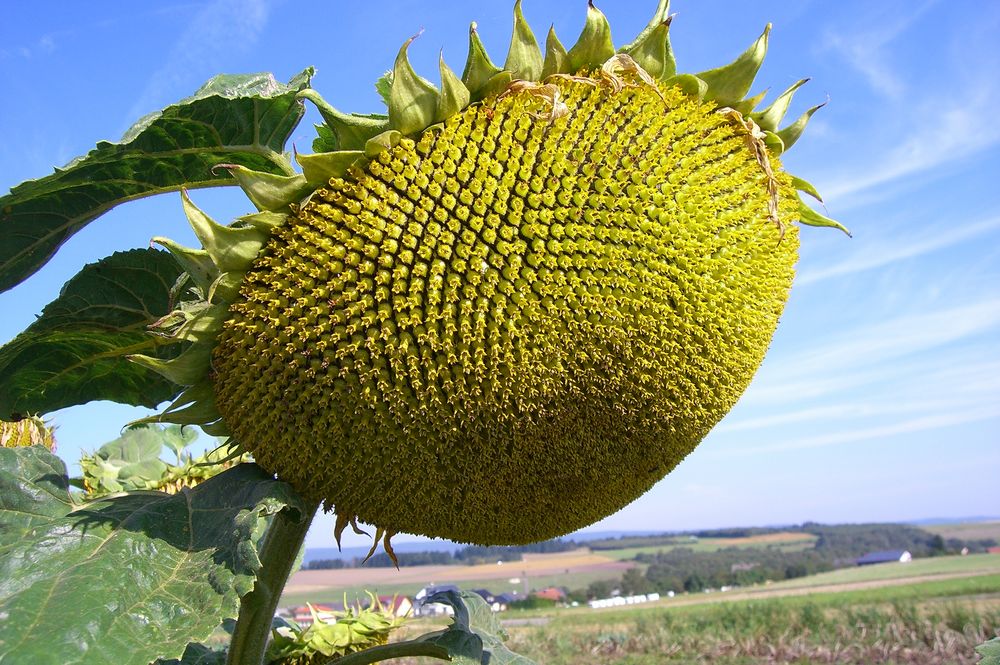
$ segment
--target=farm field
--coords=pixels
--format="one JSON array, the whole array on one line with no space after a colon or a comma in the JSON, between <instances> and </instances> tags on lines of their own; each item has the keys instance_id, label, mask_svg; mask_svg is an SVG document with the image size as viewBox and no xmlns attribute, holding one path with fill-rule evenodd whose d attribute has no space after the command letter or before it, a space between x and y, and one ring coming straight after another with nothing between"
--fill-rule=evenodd
<instances>
[{"instance_id":1,"label":"farm field","mask_svg":"<svg viewBox=\"0 0 1000 665\"><path fill-rule=\"evenodd\" d=\"M864 588L846 583L834 586L838 591L824 591L825 587L813 587L808 595L739 598L728 594L694 594L647 605L600 610L584 608L508 612L504 617L508 647L542 665L640 665L712 663L722 665L797 665L805 663L931 665L963 665L977 662L974 646L1000 633L1000 573L902 583L888 574L882 581L890 586L875 586L879 580L866 580ZM413 621L397 640L439 627L441 619ZM400 665L428 665L433 661L403 660Z\"/></svg>"},{"instance_id":2,"label":"farm field","mask_svg":"<svg viewBox=\"0 0 1000 665\"><path fill-rule=\"evenodd\" d=\"M464 588L488 587L498 593L515 589L524 593L524 580L528 579L528 589L555 585L585 585L594 580L618 578L634 564L615 560L602 554L595 554L586 549L568 552L549 554L526 554L522 561L470 566L445 565L404 567L399 570L392 568L349 568L334 570L302 570L295 573L286 585L282 603L286 605L340 599L345 591L349 598L369 590L385 595L397 593L412 594L427 585L456 584ZM512 584L511 579L521 580Z\"/></svg>"},{"instance_id":3,"label":"farm field","mask_svg":"<svg viewBox=\"0 0 1000 665\"><path fill-rule=\"evenodd\" d=\"M652 554L681 547L691 549L697 552L712 552L730 547L747 548L757 548L774 547L786 551L799 551L813 547L817 538L814 534L787 532L735 538L703 538L675 544L637 547L631 547L609 550L599 550L600 554L618 560L630 560L639 554Z\"/></svg>"},{"instance_id":4,"label":"farm field","mask_svg":"<svg viewBox=\"0 0 1000 665\"><path fill-rule=\"evenodd\" d=\"M458 566L452 565L403 567L398 571L392 568L350 568L331 570L303 570L294 574L285 589L282 603L288 605L339 600L346 591L349 598L363 595L366 589L386 596L397 593L411 595L430 584L456 584L464 588L488 588L495 593L553 586L584 587L594 581L620 578L626 569L643 565L630 561L640 552L654 553L681 546L709 552L729 547L778 547L786 551L806 549L817 539L814 535L788 532L736 538L705 538L678 545L663 545L592 551L586 548L568 552L545 554L525 554L523 561L473 566Z\"/></svg>"},{"instance_id":5,"label":"farm field","mask_svg":"<svg viewBox=\"0 0 1000 665\"><path fill-rule=\"evenodd\" d=\"M942 665L977 663L974 646L1000 633L1000 555L978 554L918 559L911 562L847 568L796 579L708 593L691 593L631 607L596 610L587 607L510 611L501 616L510 636L508 647L543 665L634 665L714 663L722 665L790 665L799 663ZM403 593L411 595L427 584L455 584L467 589L486 587L495 593L554 585L581 588L595 580L620 578L638 551L670 549L675 544L652 547L526 555L524 561L478 566L439 566L301 571L293 577L282 600L284 605L340 600L346 591L349 599L368 589L382 594ZM768 538L701 539L697 544L703 552L728 547L810 547L813 538L795 534L768 534ZM438 627L441 620L414 619L395 639L405 639ZM426 665L433 661L403 660L400 665Z\"/></svg>"},{"instance_id":6,"label":"farm field","mask_svg":"<svg viewBox=\"0 0 1000 665\"><path fill-rule=\"evenodd\" d=\"M791 580L777 582L770 586L779 589L790 589L825 585L854 584L872 581L883 581L900 579L942 576L969 576L1000 573L1000 556L993 554L974 554L966 556L949 556L920 559L916 559L908 563L892 563L859 567L850 567Z\"/></svg>"},{"instance_id":7,"label":"farm field","mask_svg":"<svg viewBox=\"0 0 1000 665\"><path fill-rule=\"evenodd\" d=\"M508 645L517 652L547 665L593 664L652 665L662 663L708 663L730 665L813 663L891 663L925 665L976 663L973 647L1000 631L1000 576L991 575L870 589L792 597L653 607L635 606L627 610L575 611L536 617L532 625L510 625Z\"/></svg>"},{"instance_id":8,"label":"farm field","mask_svg":"<svg viewBox=\"0 0 1000 665\"><path fill-rule=\"evenodd\" d=\"M629 560L638 552L670 549L670 545L592 552L587 549L548 554L526 554L523 561L471 566L444 565L403 567L398 571L392 568L349 568L333 570L302 570L293 575L285 589L282 605L341 600L345 592L350 598L363 596L366 590L385 595L399 594L412 595L427 585L456 584L463 588L487 588L496 593L527 590L555 586L580 588L599 580L619 579L626 569L639 565ZM910 563L846 568L821 574L742 589L729 592L756 596L810 593L821 588L850 588L861 585L876 586L1000 573L1000 555L976 554L963 557L953 556L914 560ZM769 546L807 548L815 537L804 534L788 533L744 538L724 538L703 539L697 544L709 551L729 547L764 547Z\"/></svg>"},{"instance_id":9,"label":"farm field","mask_svg":"<svg viewBox=\"0 0 1000 665\"><path fill-rule=\"evenodd\" d=\"M922 525L921 528L929 532L940 535L944 538L958 538L963 540L984 539L992 538L1000 542L1000 521L985 521L983 522L955 523Z\"/></svg>"}]
</instances>

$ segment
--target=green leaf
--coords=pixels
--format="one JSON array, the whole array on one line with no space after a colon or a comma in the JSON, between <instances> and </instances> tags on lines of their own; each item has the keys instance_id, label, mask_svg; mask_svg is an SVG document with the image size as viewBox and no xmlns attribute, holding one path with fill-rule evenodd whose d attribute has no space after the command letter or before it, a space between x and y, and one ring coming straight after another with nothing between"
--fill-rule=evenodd
<instances>
[{"instance_id":1,"label":"green leaf","mask_svg":"<svg viewBox=\"0 0 1000 665\"><path fill-rule=\"evenodd\" d=\"M439 68L441 80L441 88L438 100L436 120L444 121L463 110L470 104L471 94L464 84L445 63L442 53L439 57Z\"/></svg>"},{"instance_id":2,"label":"green leaf","mask_svg":"<svg viewBox=\"0 0 1000 665\"><path fill-rule=\"evenodd\" d=\"M811 196L822 203L824 201L814 185L809 182L799 177L792 175L791 178L791 183L794 188Z\"/></svg>"},{"instance_id":3,"label":"green leaf","mask_svg":"<svg viewBox=\"0 0 1000 665\"><path fill-rule=\"evenodd\" d=\"M169 252L151 249L138 249L119 253L85 267L64 286L58 298L44 308L39 318L12 341L0 348L0 419L14 420L17 414L42 413L103 398L127 404L153 407L175 395L179 389L156 373L125 360L124 355L139 353L163 357L178 355L180 347L148 334L145 327L172 311L173 286L182 273Z\"/></svg>"},{"instance_id":4,"label":"green leaf","mask_svg":"<svg viewBox=\"0 0 1000 665\"><path fill-rule=\"evenodd\" d=\"M787 89L766 108L763 111L749 114L751 119L753 119L763 130L768 131L776 132L779 124L785 116L796 90L810 80L807 78L798 81Z\"/></svg>"},{"instance_id":5,"label":"green leaf","mask_svg":"<svg viewBox=\"0 0 1000 665\"><path fill-rule=\"evenodd\" d=\"M335 132L327 124L318 124L313 126L317 132L317 138L313 140L312 147L313 151L317 153L332 152L339 149L339 140Z\"/></svg>"},{"instance_id":6,"label":"green leaf","mask_svg":"<svg viewBox=\"0 0 1000 665\"><path fill-rule=\"evenodd\" d=\"M391 94L391 89L393 81L393 75L392 71L385 71L382 76L377 79L374 86L378 94L387 108L388 108Z\"/></svg>"},{"instance_id":7,"label":"green leaf","mask_svg":"<svg viewBox=\"0 0 1000 665\"><path fill-rule=\"evenodd\" d=\"M102 446L92 455L84 455L80 462L86 480L89 485L91 494L96 495L147 489L155 489L157 483L167 470L167 466L160 458L164 444L164 439L161 429L155 426L139 426L125 431L122 436Z\"/></svg>"},{"instance_id":8,"label":"green leaf","mask_svg":"<svg viewBox=\"0 0 1000 665\"><path fill-rule=\"evenodd\" d=\"M676 74L676 63L669 37L669 29L672 19L669 13L669 0L660 0L653 17L649 23L633 42L618 50L629 55L654 78L662 81L672 77Z\"/></svg>"},{"instance_id":9,"label":"green leaf","mask_svg":"<svg viewBox=\"0 0 1000 665\"><path fill-rule=\"evenodd\" d=\"M977 646L974 650L983 658L979 661L979 665L1000 665L1000 637L997 637Z\"/></svg>"},{"instance_id":10,"label":"green leaf","mask_svg":"<svg viewBox=\"0 0 1000 665\"><path fill-rule=\"evenodd\" d=\"M791 148L794 143L798 140L808 123L814 113L827 104L825 103L811 107L805 112L794 122L776 133L781 140L786 150Z\"/></svg>"},{"instance_id":11,"label":"green leaf","mask_svg":"<svg viewBox=\"0 0 1000 665\"><path fill-rule=\"evenodd\" d=\"M291 175L290 165L282 154L286 141L304 113L302 104L295 99L298 91L308 86L312 72L309 68L286 84L277 83L271 74L225 75L214 77L191 97L142 119L128 131L119 143L101 142L92 151L49 176L20 184L0 199L0 291L7 290L27 278L45 264L65 241L93 220L119 203L176 189L234 184L227 171L212 172L218 163L234 163L262 172Z\"/></svg>"},{"instance_id":12,"label":"green leaf","mask_svg":"<svg viewBox=\"0 0 1000 665\"><path fill-rule=\"evenodd\" d=\"M502 642L507 636L495 614L478 594L466 591L446 591L437 593L425 599L425 603L439 603L451 606L454 611L453 623L447 629L427 634L412 640L377 646L330 661L326 661L323 665L365 665L395 658L423 656L447 660L457 665L535 665L534 661L510 651Z\"/></svg>"},{"instance_id":13,"label":"green leaf","mask_svg":"<svg viewBox=\"0 0 1000 665\"><path fill-rule=\"evenodd\" d=\"M173 425L166 425L161 430L161 434L163 445L167 447L179 456L182 452L198 438L198 433L196 429Z\"/></svg>"},{"instance_id":14,"label":"green leaf","mask_svg":"<svg viewBox=\"0 0 1000 665\"><path fill-rule=\"evenodd\" d=\"M0 552L20 542L36 529L69 513L73 506L69 494L69 483L63 461L42 446L16 448L0 448Z\"/></svg>"},{"instance_id":15,"label":"green leaf","mask_svg":"<svg viewBox=\"0 0 1000 665\"><path fill-rule=\"evenodd\" d=\"M388 129L389 123L388 116L383 114L370 114L342 113L330 104L316 91L310 88L299 93L299 99L307 99L315 105L325 121L325 126L331 134L319 133L324 139L325 150L317 150L317 152L327 152L337 150L353 150L362 148L370 138ZM391 90L391 84L385 91ZM332 135L332 141L328 138Z\"/></svg>"},{"instance_id":16,"label":"green leaf","mask_svg":"<svg viewBox=\"0 0 1000 665\"><path fill-rule=\"evenodd\" d=\"M240 596L251 590L260 564L257 546L270 516L289 509L296 519L305 519L305 508L291 489L253 464L242 464L180 494L144 492L93 502L71 512L64 465L41 447L0 450L0 587L0 662L40 665L146 665L157 658L181 658L189 642L205 640L224 618L236 615Z\"/></svg>"},{"instance_id":17,"label":"green leaf","mask_svg":"<svg viewBox=\"0 0 1000 665\"><path fill-rule=\"evenodd\" d=\"M850 237L852 236L851 232L844 226L840 223L817 212L804 203L799 196L799 222L806 225L818 227L824 227L837 228Z\"/></svg>"},{"instance_id":18,"label":"green leaf","mask_svg":"<svg viewBox=\"0 0 1000 665\"><path fill-rule=\"evenodd\" d=\"M447 648L453 662L462 665L534 665L534 662L509 650L503 643L507 636L495 614L478 594L468 591L455 592L450 590L437 593L427 598L425 602L450 605L454 610L454 623L444 631L418 638Z\"/></svg>"},{"instance_id":19,"label":"green leaf","mask_svg":"<svg viewBox=\"0 0 1000 665\"><path fill-rule=\"evenodd\" d=\"M188 645L180 659L158 660L152 665L226 665L227 659L227 652L224 650L215 650L205 645L198 643L192 643Z\"/></svg>"}]
</instances>

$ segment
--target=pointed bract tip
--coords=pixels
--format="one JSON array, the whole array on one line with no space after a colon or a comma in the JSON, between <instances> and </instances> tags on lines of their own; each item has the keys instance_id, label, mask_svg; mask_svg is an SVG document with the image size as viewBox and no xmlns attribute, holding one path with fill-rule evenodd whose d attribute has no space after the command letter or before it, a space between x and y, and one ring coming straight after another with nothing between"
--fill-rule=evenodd
<instances>
[{"instance_id":1,"label":"pointed bract tip","mask_svg":"<svg viewBox=\"0 0 1000 665\"><path fill-rule=\"evenodd\" d=\"M362 561L362 564L366 563L374 554L384 534L384 529L378 528L374 537L372 546Z\"/></svg>"},{"instance_id":2,"label":"pointed bract tip","mask_svg":"<svg viewBox=\"0 0 1000 665\"><path fill-rule=\"evenodd\" d=\"M593 69L599 67L616 53L611 36L611 28L605 15L590 0L584 26L576 43L568 52L569 74L585 69Z\"/></svg>"},{"instance_id":3,"label":"pointed bract tip","mask_svg":"<svg viewBox=\"0 0 1000 665\"><path fill-rule=\"evenodd\" d=\"M391 539L395 534L396 532L386 531L383 541L383 547L387 554L393 562L397 570L399 570L399 563L391 543Z\"/></svg>"},{"instance_id":4,"label":"pointed bract tip","mask_svg":"<svg viewBox=\"0 0 1000 665\"><path fill-rule=\"evenodd\" d=\"M407 52L410 45L423 31L421 30L402 45L397 55L393 69L393 84L390 91L389 108L389 128L397 130L404 134L410 134L425 128L433 122L437 109L438 90L434 85L422 78L414 71L409 61Z\"/></svg>"},{"instance_id":5,"label":"pointed bract tip","mask_svg":"<svg viewBox=\"0 0 1000 665\"><path fill-rule=\"evenodd\" d=\"M357 524L357 516L353 516L350 521L351 527L355 534L370 537L370 534L366 531L360 528Z\"/></svg>"},{"instance_id":6,"label":"pointed bract tip","mask_svg":"<svg viewBox=\"0 0 1000 665\"><path fill-rule=\"evenodd\" d=\"M346 515L338 514L336 520L334 531L335 540L337 544L338 551L342 551L341 541L341 537L349 522L349 519Z\"/></svg>"}]
</instances>

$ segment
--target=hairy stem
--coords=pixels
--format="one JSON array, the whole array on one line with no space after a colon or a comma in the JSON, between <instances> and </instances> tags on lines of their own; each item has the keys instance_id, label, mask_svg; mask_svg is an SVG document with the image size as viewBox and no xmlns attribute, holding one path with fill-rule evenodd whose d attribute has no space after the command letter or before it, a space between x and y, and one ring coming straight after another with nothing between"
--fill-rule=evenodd
<instances>
[{"instance_id":1,"label":"hairy stem","mask_svg":"<svg viewBox=\"0 0 1000 665\"><path fill-rule=\"evenodd\" d=\"M275 516L265 535L260 556L262 567L253 590L242 598L239 614L229 649L227 665L263 665L266 645L270 634L271 626L276 607L318 506L312 506L304 516L296 511L282 510Z\"/></svg>"}]
</instances>

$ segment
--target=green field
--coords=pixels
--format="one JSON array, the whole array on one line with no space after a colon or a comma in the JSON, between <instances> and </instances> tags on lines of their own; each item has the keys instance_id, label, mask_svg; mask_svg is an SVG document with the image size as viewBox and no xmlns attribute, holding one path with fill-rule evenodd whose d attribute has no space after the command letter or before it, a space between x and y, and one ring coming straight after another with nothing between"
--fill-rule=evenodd
<instances>
[{"instance_id":1,"label":"green field","mask_svg":"<svg viewBox=\"0 0 1000 665\"><path fill-rule=\"evenodd\" d=\"M600 610L583 607L506 612L502 616L510 636L508 647L542 665L702 665L802 665L807 663L928 665L975 664L974 646L1000 633L1000 555L979 554L918 559L911 562L847 568L811 576L722 592L682 594L643 605ZM552 585L581 588L596 580L618 578L615 570L572 574L531 576L527 582L531 589ZM344 590L331 590L327 593L293 594L283 598L283 605L340 600ZM466 589L484 587L496 592L525 589L524 584L512 585L504 579L466 580L458 585ZM670 549L669 543L598 552L620 562L640 552ZM401 640L441 626L416 618L397 636ZM709 551L732 545L732 539L700 539L698 549ZM745 542L742 546L809 547L812 542ZM412 584L376 590L380 594L414 593L423 585ZM402 660L399 665L428 665L437 661ZM346 589L349 598L363 594L363 588ZM432 580L438 584L449 583L444 578Z\"/></svg>"},{"instance_id":2,"label":"green field","mask_svg":"<svg viewBox=\"0 0 1000 665\"><path fill-rule=\"evenodd\" d=\"M977 662L972 647L994 636L1000 628L1000 574L899 586L792 597L677 606L635 607L625 610L576 610L550 614L544 625L509 626L511 649L547 665L593 664L652 665L660 663L710 663L726 665L749 665L759 663L902 663L925 664ZM539 623L547 617L536 615Z\"/></svg>"},{"instance_id":3,"label":"green field","mask_svg":"<svg viewBox=\"0 0 1000 665\"><path fill-rule=\"evenodd\" d=\"M1000 555L986 554L977 554L965 556L951 556L920 559L916 559L908 563L891 563L859 567L850 567L806 577L774 583L769 588L796 588L836 584L849 584L923 576L942 575L975 575L1000 573Z\"/></svg>"},{"instance_id":4,"label":"green field","mask_svg":"<svg viewBox=\"0 0 1000 665\"><path fill-rule=\"evenodd\" d=\"M775 548L787 552L800 551L812 548L817 538L811 535L801 534L796 534L797 537L786 540L762 541L740 538L705 538L671 544L631 547L599 551L596 553L618 560L630 560L641 554L655 554L661 552L683 547L699 552L713 552L730 547L749 548Z\"/></svg>"}]
</instances>

